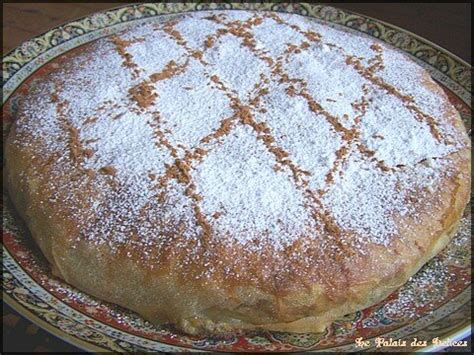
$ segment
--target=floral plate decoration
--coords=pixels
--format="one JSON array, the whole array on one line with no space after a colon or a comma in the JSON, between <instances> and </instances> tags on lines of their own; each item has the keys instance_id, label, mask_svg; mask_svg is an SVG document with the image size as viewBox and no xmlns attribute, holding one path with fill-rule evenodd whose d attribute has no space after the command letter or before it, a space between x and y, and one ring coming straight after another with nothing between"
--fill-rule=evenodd
<instances>
[{"instance_id":1,"label":"floral plate decoration","mask_svg":"<svg viewBox=\"0 0 474 355\"><path fill-rule=\"evenodd\" d=\"M154 326L136 314L120 307L94 298L53 277L47 263L14 210L8 196L5 192L3 198L3 298L10 306L35 323L57 336L85 350L124 352L147 351L200 351L249 352L272 351L286 352L297 351L335 351L339 352L362 351L437 351L449 345L463 345L459 340L470 334L471 235L470 230L470 205L466 210L457 234L449 245L426 265L401 288L378 304L335 321L324 332L303 334L263 331L228 336L200 337L185 335L168 326ZM418 36L389 24L361 15L327 6L304 3L224 3L215 4L191 3L163 3L130 5L94 14L53 29L24 43L3 57L3 111L16 104L9 99L20 86L46 63L66 52L86 43L144 21L152 21L171 13L217 9L244 9L289 12L307 16L309 21L321 21L354 33L360 32L374 37L400 49L429 71L432 76L445 90L450 100L458 110L470 132L471 112L471 67L453 54ZM4 113L3 138L8 134L11 122L9 115Z\"/></svg>"}]
</instances>

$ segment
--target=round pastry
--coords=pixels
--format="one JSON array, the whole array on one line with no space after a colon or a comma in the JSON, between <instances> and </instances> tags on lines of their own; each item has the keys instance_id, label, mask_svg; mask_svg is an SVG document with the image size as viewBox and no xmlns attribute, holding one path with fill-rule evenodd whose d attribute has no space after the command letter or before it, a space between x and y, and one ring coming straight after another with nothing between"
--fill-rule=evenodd
<instances>
[{"instance_id":1,"label":"round pastry","mask_svg":"<svg viewBox=\"0 0 474 355\"><path fill-rule=\"evenodd\" d=\"M402 284L449 242L468 200L470 184L469 140L459 116L441 89L422 68L400 52L372 38L356 35L306 17L272 12L214 11L175 15L144 23L85 45L53 61L16 95L15 121L6 144L6 178L11 197L56 275L82 291L133 310L154 323L169 323L188 333L199 334L259 329L298 332L320 332L334 319L379 302Z\"/></svg>"}]
</instances>

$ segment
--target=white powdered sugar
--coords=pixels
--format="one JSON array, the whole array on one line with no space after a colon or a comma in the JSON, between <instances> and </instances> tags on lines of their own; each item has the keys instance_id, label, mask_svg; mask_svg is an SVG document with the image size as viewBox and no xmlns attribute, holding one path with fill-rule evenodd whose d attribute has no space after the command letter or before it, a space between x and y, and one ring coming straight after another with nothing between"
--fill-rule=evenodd
<instances>
[{"instance_id":1,"label":"white powdered sugar","mask_svg":"<svg viewBox=\"0 0 474 355\"><path fill-rule=\"evenodd\" d=\"M371 96L372 100L370 107L364 117L361 127L361 140L367 147L375 152L375 157L383 161L389 166L406 165L411 166L425 159L432 157L441 157L446 155L455 150L456 146L440 144L434 139L430 131L430 127L425 122L421 122L413 118L413 113L401 104L399 99L380 90L376 89Z\"/></svg>"},{"instance_id":2,"label":"white powdered sugar","mask_svg":"<svg viewBox=\"0 0 474 355\"><path fill-rule=\"evenodd\" d=\"M78 125L87 117L97 115L100 107L106 103L118 103L125 104L124 97L132 82L132 74L123 68L123 60L119 54L115 51L115 47L112 43L104 41L98 41L93 45L94 57L87 53L81 53L57 73L54 77L57 84L51 92L56 92L60 101L67 101L66 113L69 120ZM78 67L84 68L81 70L74 70Z\"/></svg>"},{"instance_id":3,"label":"white powdered sugar","mask_svg":"<svg viewBox=\"0 0 474 355\"><path fill-rule=\"evenodd\" d=\"M386 236L396 232L396 225L389 214L396 208L401 214L407 210L399 196L393 194L397 180L393 175L382 175L370 164L364 161L352 160L344 168L344 175L336 178L335 182L324 197L323 202L331 211L337 223L341 226L350 230L360 231L364 237L374 239L380 243L384 244L388 242Z\"/></svg>"},{"instance_id":4,"label":"white powdered sugar","mask_svg":"<svg viewBox=\"0 0 474 355\"><path fill-rule=\"evenodd\" d=\"M347 230L359 232L362 239L368 241L389 246L390 236L396 235L398 229L395 220L408 214L416 212L405 202L405 193L397 193L398 190L408 193L417 186L417 182L421 181L425 187L435 183L437 178L436 168L441 166L441 162L433 161L431 166L420 165L416 170L408 174L404 171L382 174L373 163L365 160L358 153L352 153L353 158L343 166L344 175L338 175L327 193L323 197L323 204L330 209L337 224Z\"/></svg>"},{"instance_id":5,"label":"white powdered sugar","mask_svg":"<svg viewBox=\"0 0 474 355\"><path fill-rule=\"evenodd\" d=\"M210 33L215 33L219 29L223 28L223 26L211 20L205 18L198 21L181 21L176 24L175 29L179 31L186 40L188 44L191 48L202 48L204 45L204 41L206 40Z\"/></svg>"},{"instance_id":6,"label":"white powdered sugar","mask_svg":"<svg viewBox=\"0 0 474 355\"><path fill-rule=\"evenodd\" d=\"M117 178L123 181L128 181L132 186L137 184L141 181L146 184L137 186L141 191L148 191L152 186L147 175L164 171L165 165L173 162L168 150L149 144L143 144L144 141L153 142L154 138L153 130L149 123L154 120L150 115L123 110L118 118L101 117L92 125L87 125L82 128L80 137L83 142L89 142L88 147L95 151L93 155L84 161L84 167L96 170L112 165L116 170Z\"/></svg>"},{"instance_id":7,"label":"white powdered sugar","mask_svg":"<svg viewBox=\"0 0 474 355\"><path fill-rule=\"evenodd\" d=\"M375 42L361 35L339 30L326 23L315 23L310 25L316 32L324 34L324 43L326 46L326 51L337 50L334 48L328 47L327 44L336 44L343 47L346 53L362 58L363 65L369 65L368 61L374 54L373 50L369 47Z\"/></svg>"},{"instance_id":8,"label":"white powdered sugar","mask_svg":"<svg viewBox=\"0 0 474 355\"><path fill-rule=\"evenodd\" d=\"M30 91L32 95L29 98L22 106L22 110L23 114L17 117L16 126L16 132L30 136L32 135L41 137L41 132L48 132L48 136L60 137L62 134L62 129L56 117L56 106L52 103L48 94L55 89L53 84L43 81L34 80L31 84L31 88ZM22 142L18 142L18 144L22 144Z\"/></svg>"},{"instance_id":9,"label":"white powdered sugar","mask_svg":"<svg viewBox=\"0 0 474 355\"><path fill-rule=\"evenodd\" d=\"M124 40L133 42L126 47L126 52L130 54L132 62L136 64L142 71L143 79L155 73L162 71L171 59L180 62L184 59L185 50L172 39L167 36L164 32L157 29L154 26L145 24L123 36ZM145 41L139 40L145 37Z\"/></svg>"},{"instance_id":10,"label":"white powdered sugar","mask_svg":"<svg viewBox=\"0 0 474 355\"><path fill-rule=\"evenodd\" d=\"M352 104L360 100L364 94L363 89L363 84L368 84L367 80L359 76L353 68L345 64L345 59L337 50L330 48L326 51L320 42L306 50L292 56L290 61L285 64L284 68L291 78L298 79L305 79L308 85L308 90L311 96L317 98L317 101L331 114L341 118L340 120L342 124L349 126L353 118L357 113ZM316 80L307 80L309 78L319 78ZM347 119L344 115L348 115Z\"/></svg>"},{"instance_id":11,"label":"white powdered sugar","mask_svg":"<svg viewBox=\"0 0 474 355\"><path fill-rule=\"evenodd\" d=\"M275 58L283 54L284 51L288 49L288 44L293 43L300 43L306 38L301 34L286 26L282 26L272 19L268 19L254 29L253 32L254 36L258 43L257 48L266 51Z\"/></svg>"},{"instance_id":12,"label":"white powdered sugar","mask_svg":"<svg viewBox=\"0 0 474 355\"><path fill-rule=\"evenodd\" d=\"M263 98L261 106L266 108L265 112L256 112L255 117L258 122L267 122L277 145L290 152L292 160L303 169L311 173L309 188L317 189L324 185L326 176L336 160L336 151L342 146L342 139L322 115L316 114L310 110L306 101L302 98L297 96L293 97L287 96L281 86L274 86L268 95Z\"/></svg>"},{"instance_id":13,"label":"white powdered sugar","mask_svg":"<svg viewBox=\"0 0 474 355\"><path fill-rule=\"evenodd\" d=\"M303 195L291 182L288 172L276 174L273 168L276 160L266 149L264 145L256 139L251 129L239 126L223 140L222 145L213 150L197 168L193 175L194 180L203 199L201 207L205 214L211 216L217 212L221 215L214 221L216 236L227 236L232 235L242 242L246 242L260 239L262 235L278 236L275 242L289 244L296 233L302 235L314 230L314 221L305 208Z\"/></svg>"},{"instance_id":14,"label":"white powdered sugar","mask_svg":"<svg viewBox=\"0 0 474 355\"><path fill-rule=\"evenodd\" d=\"M443 260L438 257L436 257L423 267L417 274L410 278L408 282L399 290L397 298L384 305L384 309L387 314L394 317L419 318L419 313L418 308L423 307L431 309L439 305L431 303L434 300L438 301L438 298L446 298L446 285L455 280L456 274L452 272Z\"/></svg>"},{"instance_id":15,"label":"white powdered sugar","mask_svg":"<svg viewBox=\"0 0 474 355\"><path fill-rule=\"evenodd\" d=\"M204 58L213 68L212 72L216 75L229 87L236 91L239 97L244 100L257 83L261 80L259 75L262 74L269 76L270 72L266 64L258 58L247 47L242 46L241 39L232 35L226 35L221 37L213 47L206 51Z\"/></svg>"},{"instance_id":16,"label":"white powdered sugar","mask_svg":"<svg viewBox=\"0 0 474 355\"><path fill-rule=\"evenodd\" d=\"M358 235L358 242L388 245L398 230L397 217L406 215L412 217L418 213L406 203L407 194L416 193L421 200L427 188L436 187L447 171L446 156L462 148L464 136L442 118L449 104L447 99L423 86L423 70L398 52L367 37L359 36L295 15L233 11L206 11L172 17L170 23L148 22L116 35L103 38L71 57L40 82L36 83L22 101L17 125L20 132L27 132L36 146L39 141L44 157L61 151L62 158L53 162L56 179L49 183L57 189L68 193L66 199L52 202L68 205L81 215L79 199L88 183L103 194L87 197L93 216L83 227L88 239L113 246L126 242L147 244L178 232L186 238L199 238L202 233L217 238L230 238L242 244L260 241L280 249L293 244L300 236L318 238L326 222L319 217L325 216L340 228ZM79 171L85 179L70 179L70 175ZM17 145L29 146L30 142L18 140Z\"/></svg>"},{"instance_id":17,"label":"white powdered sugar","mask_svg":"<svg viewBox=\"0 0 474 355\"><path fill-rule=\"evenodd\" d=\"M408 59L406 54L398 51L386 50L383 55L385 61L390 63L391 65L381 69L377 74L387 82L398 88L404 93L413 97L415 103L421 107L426 114L433 116L442 121L443 112L449 103L444 100L440 100L439 94L430 88L423 85L413 85L420 80L426 80L426 72L418 65L414 62ZM406 80L409 76L412 80Z\"/></svg>"},{"instance_id":18,"label":"white powdered sugar","mask_svg":"<svg viewBox=\"0 0 474 355\"><path fill-rule=\"evenodd\" d=\"M203 66L196 60L190 60L188 69L183 73L175 76L167 80L157 82L154 87L159 94L152 108L160 112L162 130L169 130L168 139L173 146L183 145L189 147L193 147L197 145L202 138L216 130L222 120L231 116L233 112L229 106L229 98L221 91L214 87L209 86L209 81L205 74Z\"/></svg>"}]
</instances>

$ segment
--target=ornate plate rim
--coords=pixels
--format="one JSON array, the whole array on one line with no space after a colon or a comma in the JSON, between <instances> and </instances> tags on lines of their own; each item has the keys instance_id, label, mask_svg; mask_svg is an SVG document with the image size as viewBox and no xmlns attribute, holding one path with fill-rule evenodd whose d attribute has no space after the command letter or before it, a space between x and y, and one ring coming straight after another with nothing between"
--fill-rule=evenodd
<instances>
[{"instance_id":1,"label":"ornate plate rim","mask_svg":"<svg viewBox=\"0 0 474 355\"><path fill-rule=\"evenodd\" d=\"M49 333L72 345L84 350L93 351L109 351L108 349L101 347L85 341L81 339L68 334L53 326L39 317L16 301L10 296L6 292L2 291L2 298L5 303L21 315L36 325L40 327Z\"/></svg>"},{"instance_id":2,"label":"ornate plate rim","mask_svg":"<svg viewBox=\"0 0 474 355\"><path fill-rule=\"evenodd\" d=\"M461 63L462 64L469 68L473 67L469 63L455 54L431 41L421 36L414 33L403 28L385 21L377 19L376 18L353 11L339 8L335 6L338 10L355 15L386 25L390 27L398 30L402 32L410 34L412 38L413 37L429 45L434 48L438 49L439 51L444 52Z\"/></svg>"},{"instance_id":3,"label":"ornate plate rim","mask_svg":"<svg viewBox=\"0 0 474 355\"><path fill-rule=\"evenodd\" d=\"M72 335L54 326L43 320L31 311L16 301L3 290L2 291L3 301L24 317L53 335L81 349L95 352L110 351L110 349L105 348L84 340L77 336ZM425 38L405 29L382 20L353 11L339 8L330 4L300 3L304 5L333 8L345 14L354 15L364 19L369 20L408 35L426 45L453 59L466 68L471 70L472 66L463 59L454 54L448 50ZM154 3L139 3L137 4L128 4L116 6L91 13L85 16L80 17L64 22L22 42L16 47L12 49L2 56L2 61L5 65L5 59L9 57L27 43L40 39L52 31L60 29L65 26L88 19L95 15L127 8L135 9L138 6L152 4ZM458 340L462 339L472 332L472 322L468 320L454 330L442 339ZM202 11L206 10L191 9L189 10L183 10L173 11L166 13L160 13L140 19L136 18L100 27L82 34L78 37L120 24L175 13ZM64 42L45 49L23 64L11 77L6 80L2 79L2 87L16 75L19 71L36 58L53 48L62 45ZM417 350L423 352L428 352L439 351L447 347L442 345L431 345ZM163 343L165 345L185 351L195 351L200 349L196 349ZM387 44L394 46L411 57L421 60L409 52L391 43ZM211 3L218 6L227 4L234 5L249 5L245 3L239 3L228 2L224 3ZM343 27L348 27L337 22L321 18L316 19L324 21ZM356 28L355 30L365 35L373 37L386 42L385 40L369 34ZM10 95L3 94L2 107ZM250 8L250 10L263 11L271 11L255 8ZM3 244L3 252L10 254ZM437 68L434 69L445 75L447 75ZM470 90L457 83L469 92ZM308 17L315 17L310 15L302 15ZM434 66L430 63L424 62L428 65ZM246 10L238 8L233 10ZM2 73L6 70L2 68ZM186 3L178 3L182 5Z\"/></svg>"}]
</instances>

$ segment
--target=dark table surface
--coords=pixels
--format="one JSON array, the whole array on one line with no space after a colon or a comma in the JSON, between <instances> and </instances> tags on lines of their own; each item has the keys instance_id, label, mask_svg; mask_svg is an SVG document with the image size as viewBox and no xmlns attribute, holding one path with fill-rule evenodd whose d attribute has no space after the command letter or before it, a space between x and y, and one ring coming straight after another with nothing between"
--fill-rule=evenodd
<instances>
[{"instance_id":1,"label":"dark table surface","mask_svg":"<svg viewBox=\"0 0 474 355\"><path fill-rule=\"evenodd\" d=\"M330 5L376 18L393 24L417 34L445 48L471 64L471 5L464 3L414 3L410 4L390 3L331 3ZM16 47L22 42L65 22L108 8L119 6L124 3L9 3L3 5L3 50L4 54ZM4 303L3 308L3 350L9 352L17 351L26 352L74 352L79 350L39 328L24 318ZM446 351L467 350L466 349L447 349ZM469 349L471 340L469 337Z\"/></svg>"}]
</instances>

